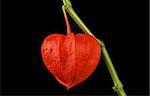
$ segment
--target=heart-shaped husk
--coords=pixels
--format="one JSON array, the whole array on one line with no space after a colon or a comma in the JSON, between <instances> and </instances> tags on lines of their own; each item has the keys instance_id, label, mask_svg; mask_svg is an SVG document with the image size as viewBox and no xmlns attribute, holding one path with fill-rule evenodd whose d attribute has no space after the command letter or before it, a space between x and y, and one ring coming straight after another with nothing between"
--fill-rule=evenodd
<instances>
[{"instance_id":1,"label":"heart-shaped husk","mask_svg":"<svg viewBox=\"0 0 150 96\"><path fill-rule=\"evenodd\" d=\"M92 73L95 69L99 61L99 60L101 53L101 49L98 43L95 38L87 34L80 34L74 35L72 34L68 35L56 34L52 34L45 38L45 39L41 47L42 56L44 63L49 71L50 72L53 74L58 81L60 83L68 88L68 89L80 83L88 78Z\"/></svg>"}]
</instances>

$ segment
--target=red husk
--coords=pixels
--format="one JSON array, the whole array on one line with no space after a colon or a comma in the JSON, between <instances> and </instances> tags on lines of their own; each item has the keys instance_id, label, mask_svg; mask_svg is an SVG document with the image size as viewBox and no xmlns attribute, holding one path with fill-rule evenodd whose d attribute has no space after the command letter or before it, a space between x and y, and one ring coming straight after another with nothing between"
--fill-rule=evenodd
<instances>
[{"instance_id":1,"label":"red husk","mask_svg":"<svg viewBox=\"0 0 150 96\"><path fill-rule=\"evenodd\" d=\"M42 56L44 63L46 66L49 72L50 72L54 75L58 82L67 87L67 89L68 89L76 85L77 85L87 79L92 73L95 69L99 61L101 53L101 48L95 38L87 34L80 34L74 35L71 31L69 23L66 13L64 9L64 16L66 24L67 30L67 35L59 34L52 34L46 37L42 44L41 49Z\"/></svg>"},{"instance_id":2,"label":"red husk","mask_svg":"<svg viewBox=\"0 0 150 96\"><path fill-rule=\"evenodd\" d=\"M101 48L95 38L87 34L76 34L78 35L70 34L66 35L60 34L52 34L48 36L47 36L44 41L41 47L42 56L44 63L46 66L48 70L48 71L52 73L58 81L60 83L68 88L68 89L76 85L77 85L88 78L92 73L95 69L99 61L101 53Z\"/></svg>"}]
</instances>

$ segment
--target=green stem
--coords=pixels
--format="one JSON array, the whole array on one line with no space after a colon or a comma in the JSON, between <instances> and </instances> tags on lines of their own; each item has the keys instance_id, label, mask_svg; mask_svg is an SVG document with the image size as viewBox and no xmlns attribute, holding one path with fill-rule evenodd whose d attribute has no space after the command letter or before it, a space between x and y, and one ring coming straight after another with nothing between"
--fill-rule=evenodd
<instances>
[{"instance_id":1,"label":"green stem","mask_svg":"<svg viewBox=\"0 0 150 96\"><path fill-rule=\"evenodd\" d=\"M84 32L90 35L91 35L96 38L97 42L98 41L102 48L103 57L104 61L105 59L106 65L111 76L114 84L114 87L113 88L116 93L120 96L127 96L123 89L123 86L120 80L119 79L114 67L109 56L105 46L103 42L95 37L92 33L86 26L74 11L69 0L63 0L64 5L63 5L64 7L73 19L83 31Z\"/></svg>"}]
</instances>

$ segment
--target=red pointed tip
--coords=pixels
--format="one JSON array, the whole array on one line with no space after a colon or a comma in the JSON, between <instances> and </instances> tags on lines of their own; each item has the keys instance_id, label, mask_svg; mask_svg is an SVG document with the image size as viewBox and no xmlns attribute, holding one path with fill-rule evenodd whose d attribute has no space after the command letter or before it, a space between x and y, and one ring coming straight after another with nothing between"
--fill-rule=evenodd
<instances>
[{"instance_id":1,"label":"red pointed tip","mask_svg":"<svg viewBox=\"0 0 150 96\"><path fill-rule=\"evenodd\" d=\"M67 86L66 90L69 91L71 87Z\"/></svg>"}]
</instances>

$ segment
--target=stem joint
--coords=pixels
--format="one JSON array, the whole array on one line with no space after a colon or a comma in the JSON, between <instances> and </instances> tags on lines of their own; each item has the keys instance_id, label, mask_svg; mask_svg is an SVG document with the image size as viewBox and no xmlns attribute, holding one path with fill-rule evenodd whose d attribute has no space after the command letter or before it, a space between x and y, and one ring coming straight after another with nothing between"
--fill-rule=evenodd
<instances>
[{"instance_id":1,"label":"stem joint","mask_svg":"<svg viewBox=\"0 0 150 96\"><path fill-rule=\"evenodd\" d=\"M118 92L120 91L124 88L121 86L116 86L112 88L115 90L113 91Z\"/></svg>"},{"instance_id":2,"label":"stem joint","mask_svg":"<svg viewBox=\"0 0 150 96\"><path fill-rule=\"evenodd\" d=\"M72 8L72 5L70 1L68 0L63 0L64 5L62 5L66 8L64 9Z\"/></svg>"}]
</instances>

